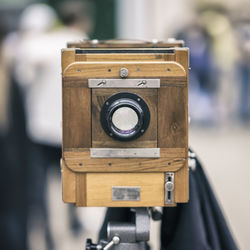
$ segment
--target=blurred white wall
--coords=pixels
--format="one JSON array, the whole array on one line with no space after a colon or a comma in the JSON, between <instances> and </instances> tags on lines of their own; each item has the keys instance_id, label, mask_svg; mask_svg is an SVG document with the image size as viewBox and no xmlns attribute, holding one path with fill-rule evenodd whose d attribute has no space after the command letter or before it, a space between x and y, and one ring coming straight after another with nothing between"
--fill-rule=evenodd
<instances>
[{"instance_id":1,"label":"blurred white wall","mask_svg":"<svg viewBox=\"0 0 250 250\"><path fill-rule=\"evenodd\" d=\"M192 0L177 0L173 1L159 0L118 0L116 7L117 8L116 13L117 30L116 31L117 38L126 39L165 39L172 36L175 32L177 30L183 26L193 15L193 9Z\"/></svg>"}]
</instances>

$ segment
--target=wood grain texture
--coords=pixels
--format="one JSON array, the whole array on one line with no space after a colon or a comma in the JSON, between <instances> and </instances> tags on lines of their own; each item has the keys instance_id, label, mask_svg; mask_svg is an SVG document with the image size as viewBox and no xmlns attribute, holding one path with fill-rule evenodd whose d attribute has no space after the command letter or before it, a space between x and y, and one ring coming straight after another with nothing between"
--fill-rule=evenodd
<instances>
[{"instance_id":1,"label":"wood grain texture","mask_svg":"<svg viewBox=\"0 0 250 250\"><path fill-rule=\"evenodd\" d=\"M86 158L80 159L65 158L65 163L72 171L85 173L86 172L99 173L97 172L104 173L112 173L117 172L115 173L142 172L157 172L176 171L184 166L186 159L184 158L159 158L155 159L151 158L145 158L137 159L139 158L131 159L117 159L113 158L109 159L99 159L101 158L94 159L90 159Z\"/></svg>"},{"instance_id":2,"label":"wood grain texture","mask_svg":"<svg viewBox=\"0 0 250 250\"><path fill-rule=\"evenodd\" d=\"M79 148L91 147L91 104L90 100L91 96L89 88L81 87L83 88L63 88L63 148L74 148L81 147Z\"/></svg>"},{"instance_id":3,"label":"wood grain texture","mask_svg":"<svg viewBox=\"0 0 250 250\"><path fill-rule=\"evenodd\" d=\"M139 148L146 148L157 147L157 94L157 89L93 89L92 92L92 147L95 148L103 147L104 148ZM114 139L108 136L103 129L100 122L100 112L103 105L107 98L114 94L120 92L131 92L136 94L140 96L147 104L149 108L151 117L149 127L143 135L137 139L132 141L122 142Z\"/></svg>"},{"instance_id":4,"label":"wood grain texture","mask_svg":"<svg viewBox=\"0 0 250 250\"><path fill-rule=\"evenodd\" d=\"M176 49L175 55L176 53L176 61L180 63L184 68L186 72L187 81L187 85L185 89L184 95L185 103L186 101L185 108L186 115L185 120L186 134L186 139L185 137L186 143L186 157L188 157L188 129L189 125L188 116L188 99L189 81L189 50L185 48L181 48L177 50ZM188 178L188 177L189 176L185 177ZM188 172L188 169L187 170Z\"/></svg>"},{"instance_id":5,"label":"wood grain texture","mask_svg":"<svg viewBox=\"0 0 250 250\"><path fill-rule=\"evenodd\" d=\"M176 204L177 203L183 203L188 202L189 198L189 177L188 166L188 162L186 162L184 167L175 172L175 191L174 196Z\"/></svg>"},{"instance_id":6,"label":"wood grain texture","mask_svg":"<svg viewBox=\"0 0 250 250\"><path fill-rule=\"evenodd\" d=\"M144 78L149 77L176 77L174 76L184 77L186 76L186 72L181 64L174 62L163 62L159 61L155 62L141 61L127 62L112 62L106 61L108 62L76 62L72 63L64 70L63 75L69 77L95 78L120 78L120 69L124 67L128 69L128 77Z\"/></svg>"},{"instance_id":7,"label":"wood grain texture","mask_svg":"<svg viewBox=\"0 0 250 250\"><path fill-rule=\"evenodd\" d=\"M70 169L66 166L64 160L61 159L61 165L62 183L62 197L64 202L67 203L75 203L76 201L76 174Z\"/></svg>"},{"instance_id":8,"label":"wood grain texture","mask_svg":"<svg viewBox=\"0 0 250 250\"><path fill-rule=\"evenodd\" d=\"M64 71L67 66L75 61L75 50L71 49L67 49L66 51L65 49L61 51L62 61L60 62L62 62L61 66L62 68L62 72Z\"/></svg>"},{"instance_id":9,"label":"wood grain texture","mask_svg":"<svg viewBox=\"0 0 250 250\"><path fill-rule=\"evenodd\" d=\"M143 173L113 173L109 174L105 173L99 173L95 174L89 173L87 176L87 206L94 206L121 207L136 207L159 206L164 206L164 173L149 173L151 174ZM112 201L112 186L141 186L141 201Z\"/></svg>"},{"instance_id":10,"label":"wood grain texture","mask_svg":"<svg viewBox=\"0 0 250 250\"><path fill-rule=\"evenodd\" d=\"M106 61L113 62L132 61L165 61L165 57L164 54L122 54L118 53L120 54L112 54L112 56L109 55L111 54L76 54L75 57L76 61L83 61L94 62L98 61L99 62Z\"/></svg>"},{"instance_id":11,"label":"wood grain texture","mask_svg":"<svg viewBox=\"0 0 250 250\"><path fill-rule=\"evenodd\" d=\"M185 157L185 148L161 149L160 158L132 158L128 159L124 158L91 158L90 155L89 150L85 149L85 150L81 152L77 151L63 152L63 158L66 164L72 171L77 172L103 172L110 173L115 172L119 173L126 172L157 172L176 171L185 166L185 162L187 161Z\"/></svg>"},{"instance_id":12,"label":"wood grain texture","mask_svg":"<svg viewBox=\"0 0 250 250\"><path fill-rule=\"evenodd\" d=\"M168 87L164 88L161 88L158 93L158 104L160 108L158 110L158 147L163 148L188 148L187 137L187 132L188 132L186 120L188 119L187 109L186 88L178 87Z\"/></svg>"},{"instance_id":13,"label":"wood grain texture","mask_svg":"<svg viewBox=\"0 0 250 250\"><path fill-rule=\"evenodd\" d=\"M188 72L189 66L189 50L185 48L183 48L175 50L175 61L181 64L184 68L186 72Z\"/></svg>"},{"instance_id":14,"label":"wood grain texture","mask_svg":"<svg viewBox=\"0 0 250 250\"><path fill-rule=\"evenodd\" d=\"M86 188L87 184L86 174L80 173L79 172L76 176L76 206L80 207L85 206L86 206L87 198L87 192Z\"/></svg>"}]
</instances>

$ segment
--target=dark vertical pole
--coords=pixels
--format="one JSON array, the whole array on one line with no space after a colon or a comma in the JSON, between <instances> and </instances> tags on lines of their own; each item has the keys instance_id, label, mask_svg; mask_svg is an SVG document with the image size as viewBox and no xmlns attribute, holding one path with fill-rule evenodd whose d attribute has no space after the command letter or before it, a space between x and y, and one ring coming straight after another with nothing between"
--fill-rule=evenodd
<instances>
[{"instance_id":1,"label":"dark vertical pole","mask_svg":"<svg viewBox=\"0 0 250 250\"><path fill-rule=\"evenodd\" d=\"M115 37L115 0L94 0L95 6L95 14L94 21L95 25L91 38L96 39L102 40L103 39L111 39Z\"/></svg>"}]
</instances>

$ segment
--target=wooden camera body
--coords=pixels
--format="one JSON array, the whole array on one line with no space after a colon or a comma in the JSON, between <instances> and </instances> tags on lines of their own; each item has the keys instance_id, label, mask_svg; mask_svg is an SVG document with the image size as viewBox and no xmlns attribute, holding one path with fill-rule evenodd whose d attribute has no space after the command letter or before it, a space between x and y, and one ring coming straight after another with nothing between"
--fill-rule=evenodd
<instances>
[{"instance_id":1,"label":"wooden camera body","mask_svg":"<svg viewBox=\"0 0 250 250\"><path fill-rule=\"evenodd\" d=\"M63 121L63 139L61 167L62 171L63 199L65 203L74 203L78 206L132 207L172 206L179 202L188 202L188 86L189 52L187 48L182 47L183 42L154 44L156 43L126 43L117 41L97 44L88 42L70 44L67 49L62 50Z\"/></svg>"}]
</instances>

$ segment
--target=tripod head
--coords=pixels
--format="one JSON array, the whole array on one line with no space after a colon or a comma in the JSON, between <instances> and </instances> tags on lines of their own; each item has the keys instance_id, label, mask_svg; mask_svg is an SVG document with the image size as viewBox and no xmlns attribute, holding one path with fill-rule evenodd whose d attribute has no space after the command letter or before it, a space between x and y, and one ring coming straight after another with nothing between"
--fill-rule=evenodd
<instances>
[{"instance_id":1,"label":"tripod head","mask_svg":"<svg viewBox=\"0 0 250 250\"><path fill-rule=\"evenodd\" d=\"M131 212L134 214L134 218L132 222L109 222L107 226L107 241L102 240L97 244L93 244L91 239L87 239L86 244L86 250L106 250L110 249L119 250L127 250L125 249L134 250L142 250L147 249L147 241L149 241L150 235L150 216L155 220L161 220L161 213L157 209L153 208L131 208Z\"/></svg>"}]
</instances>

